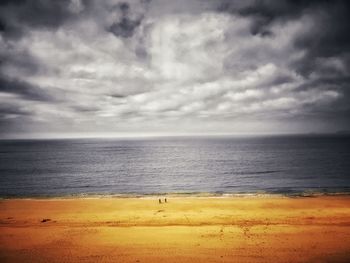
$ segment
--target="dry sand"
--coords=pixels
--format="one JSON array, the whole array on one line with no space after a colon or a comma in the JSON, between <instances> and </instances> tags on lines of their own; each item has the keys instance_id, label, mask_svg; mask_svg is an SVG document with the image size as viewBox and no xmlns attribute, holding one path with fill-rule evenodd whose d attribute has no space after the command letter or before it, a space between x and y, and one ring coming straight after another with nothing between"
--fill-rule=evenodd
<instances>
[{"instance_id":1,"label":"dry sand","mask_svg":"<svg viewBox=\"0 0 350 263\"><path fill-rule=\"evenodd\" d=\"M275 196L229 197L225 198L203 197L168 197L168 203L158 204L158 198L93 198L29 200L0 200L0 262L158 262L334 262L350 262L350 196L328 196L291 198Z\"/></svg>"}]
</instances>

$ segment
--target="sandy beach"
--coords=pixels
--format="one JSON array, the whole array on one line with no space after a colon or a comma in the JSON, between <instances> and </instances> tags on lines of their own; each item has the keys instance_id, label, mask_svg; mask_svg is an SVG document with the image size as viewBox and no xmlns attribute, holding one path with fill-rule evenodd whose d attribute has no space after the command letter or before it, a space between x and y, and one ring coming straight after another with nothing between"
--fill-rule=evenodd
<instances>
[{"instance_id":1,"label":"sandy beach","mask_svg":"<svg viewBox=\"0 0 350 263\"><path fill-rule=\"evenodd\" d=\"M272 196L210 197L183 197L167 196L168 202L159 204L158 197L136 198L117 198L113 197L58 199L5 199L0 201L0 262L197 262L350 262L350 196L340 195L335 196L294 197Z\"/></svg>"}]
</instances>

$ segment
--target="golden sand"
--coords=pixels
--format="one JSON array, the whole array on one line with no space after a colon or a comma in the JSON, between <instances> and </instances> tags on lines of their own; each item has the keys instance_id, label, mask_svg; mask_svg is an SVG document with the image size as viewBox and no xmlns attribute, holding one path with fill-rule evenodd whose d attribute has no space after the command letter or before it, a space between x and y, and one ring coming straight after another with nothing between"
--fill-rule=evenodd
<instances>
[{"instance_id":1,"label":"golden sand","mask_svg":"<svg viewBox=\"0 0 350 263\"><path fill-rule=\"evenodd\" d=\"M350 262L350 196L327 196L291 198L278 196L227 197L223 198L207 197L168 197L168 203L158 204L158 198L114 198L40 199L0 200L0 262L158 262L333 262Z\"/></svg>"}]
</instances>

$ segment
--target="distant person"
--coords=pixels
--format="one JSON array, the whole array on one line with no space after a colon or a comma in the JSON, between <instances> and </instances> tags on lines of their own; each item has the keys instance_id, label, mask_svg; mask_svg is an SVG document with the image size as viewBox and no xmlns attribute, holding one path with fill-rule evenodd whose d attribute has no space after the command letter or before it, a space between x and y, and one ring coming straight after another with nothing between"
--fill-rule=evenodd
<instances>
[{"instance_id":1,"label":"distant person","mask_svg":"<svg viewBox=\"0 0 350 263\"><path fill-rule=\"evenodd\" d=\"M159 204L161 204L162 203L160 198L159 200Z\"/></svg>"},{"instance_id":2,"label":"distant person","mask_svg":"<svg viewBox=\"0 0 350 263\"><path fill-rule=\"evenodd\" d=\"M167 198L166 197L164 201L165 201L166 204L167 202Z\"/></svg>"}]
</instances>

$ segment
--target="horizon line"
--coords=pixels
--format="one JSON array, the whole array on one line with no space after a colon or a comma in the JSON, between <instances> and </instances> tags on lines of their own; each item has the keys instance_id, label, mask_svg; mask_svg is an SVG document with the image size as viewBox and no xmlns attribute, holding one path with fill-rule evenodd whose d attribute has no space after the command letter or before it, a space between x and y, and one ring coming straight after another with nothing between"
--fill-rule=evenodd
<instances>
[{"instance_id":1,"label":"horizon line","mask_svg":"<svg viewBox=\"0 0 350 263\"><path fill-rule=\"evenodd\" d=\"M254 133L250 132L244 133L58 133L34 133L29 135L27 134L17 134L13 136L0 136L0 140L29 140L62 139L116 139L120 139L153 138L176 137L248 137L279 136L302 136L335 135L350 135L350 131L337 131L333 132L285 132L275 133L271 132L261 133Z\"/></svg>"}]
</instances>

